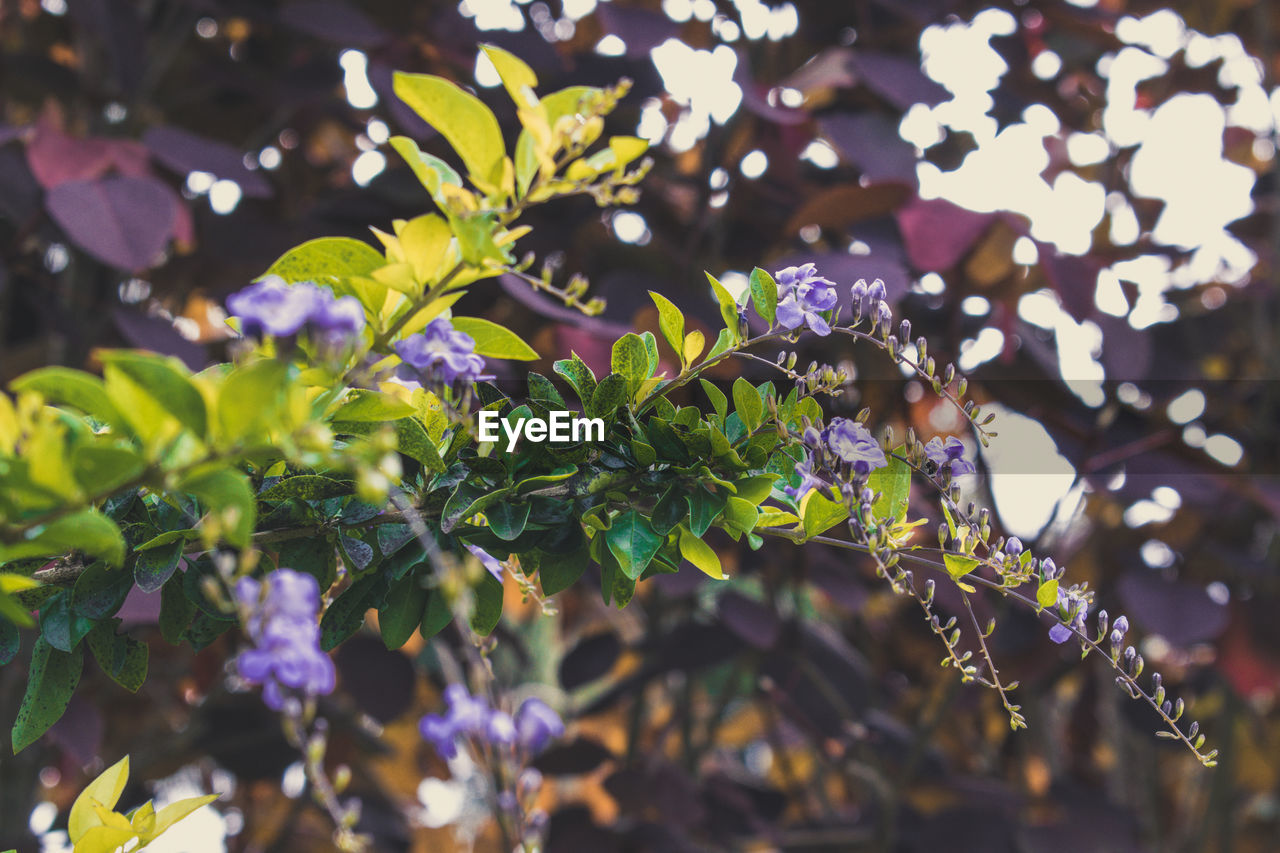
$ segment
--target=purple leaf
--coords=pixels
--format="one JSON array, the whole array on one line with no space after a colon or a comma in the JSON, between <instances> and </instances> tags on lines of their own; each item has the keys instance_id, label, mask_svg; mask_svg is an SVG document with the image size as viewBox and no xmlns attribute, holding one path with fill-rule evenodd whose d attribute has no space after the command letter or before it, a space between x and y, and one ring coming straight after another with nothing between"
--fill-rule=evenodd
<instances>
[{"instance_id":1,"label":"purple leaf","mask_svg":"<svg viewBox=\"0 0 1280 853\"><path fill-rule=\"evenodd\" d=\"M942 86L924 74L918 61L891 54L871 51L863 51L854 53L853 67L868 87L892 104L905 111L918 102L932 107L951 99L950 93Z\"/></svg>"},{"instance_id":2,"label":"purple leaf","mask_svg":"<svg viewBox=\"0 0 1280 853\"><path fill-rule=\"evenodd\" d=\"M743 104L751 113L780 125L794 125L801 124L809 120L811 114L805 109L785 106L769 102L768 96L769 87L758 83L751 74L748 62L748 54L741 49L738 53L738 62L734 72L734 82L738 84L743 94Z\"/></svg>"},{"instance_id":3,"label":"purple leaf","mask_svg":"<svg viewBox=\"0 0 1280 853\"><path fill-rule=\"evenodd\" d=\"M658 12L632 7L620 7L615 4L600 4L597 8L597 17L606 34L616 35L623 40L626 46L624 56L630 59L647 59L651 49L660 45L670 38L679 38L681 26L665 15Z\"/></svg>"},{"instance_id":4,"label":"purple leaf","mask_svg":"<svg viewBox=\"0 0 1280 853\"><path fill-rule=\"evenodd\" d=\"M94 138L79 138L68 135L57 129L49 119L42 117L35 126L35 130L26 147L27 160L33 174L38 182L47 190L69 181L85 180L101 176L110 168L112 161L109 140Z\"/></svg>"},{"instance_id":5,"label":"purple leaf","mask_svg":"<svg viewBox=\"0 0 1280 853\"><path fill-rule=\"evenodd\" d=\"M166 355L176 356L195 372L209 365L209 358L204 346L182 336L170 321L158 316L147 316L134 309L121 307L112 310L112 320L117 329L130 346Z\"/></svg>"},{"instance_id":6,"label":"purple leaf","mask_svg":"<svg viewBox=\"0 0 1280 853\"><path fill-rule=\"evenodd\" d=\"M167 186L157 179L114 176L91 180L70 181L53 187L46 196L46 208L51 217L64 229L71 240L99 260L126 271L138 271L152 266L158 259L169 239L175 223L176 211Z\"/></svg>"},{"instance_id":7,"label":"purple leaf","mask_svg":"<svg viewBox=\"0 0 1280 853\"><path fill-rule=\"evenodd\" d=\"M897 121L878 111L857 113L836 113L823 116L818 120L822 133L842 155L860 169L864 177L872 181L896 181L915 187L917 183L916 170L917 159L913 147L899 136Z\"/></svg>"},{"instance_id":8,"label":"purple leaf","mask_svg":"<svg viewBox=\"0 0 1280 853\"><path fill-rule=\"evenodd\" d=\"M1103 264L1088 255L1078 256L1061 253L1048 244L1037 243L1043 270L1061 299L1065 309L1078 323L1095 313L1095 294L1098 276Z\"/></svg>"},{"instance_id":9,"label":"purple leaf","mask_svg":"<svg viewBox=\"0 0 1280 853\"><path fill-rule=\"evenodd\" d=\"M183 178L193 171L208 172L221 179L231 180L239 185L243 194L249 197L268 198L273 195L272 185L261 173L248 169L244 164L244 153L230 144L208 138L171 125L150 128L143 136L143 142L157 160Z\"/></svg>"},{"instance_id":10,"label":"purple leaf","mask_svg":"<svg viewBox=\"0 0 1280 853\"><path fill-rule=\"evenodd\" d=\"M341 45L366 48L375 47L389 40L389 34L358 9L335 0L304 0L285 5L279 12L280 20L297 31Z\"/></svg>"},{"instance_id":11,"label":"purple leaf","mask_svg":"<svg viewBox=\"0 0 1280 853\"><path fill-rule=\"evenodd\" d=\"M1180 581L1164 581L1156 573L1146 570L1134 570L1125 574L1118 583L1118 591L1127 615L1146 630L1159 634L1174 645L1185 646L1214 639L1227 628L1229 613L1227 607L1212 601L1202 584Z\"/></svg>"},{"instance_id":12,"label":"purple leaf","mask_svg":"<svg viewBox=\"0 0 1280 853\"><path fill-rule=\"evenodd\" d=\"M997 218L996 214L974 212L942 199L925 200L917 198L903 206L896 214L908 257L915 268L925 272L941 272L954 266L970 249L981 235Z\"/></svg>"}]
</instances>

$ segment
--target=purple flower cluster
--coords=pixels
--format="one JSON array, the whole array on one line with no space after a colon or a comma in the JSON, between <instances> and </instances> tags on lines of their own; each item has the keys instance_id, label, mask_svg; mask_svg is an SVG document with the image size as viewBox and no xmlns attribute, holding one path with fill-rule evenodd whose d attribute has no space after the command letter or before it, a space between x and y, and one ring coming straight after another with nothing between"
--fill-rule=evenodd
<instances>
[{"instance_id":1,"label":"purple flower cluster","mask_svg":"<svg viewBox=\"0 0 1280 853\"><path fill-rule=\"evenodd\" d=\"M433 379L448 385L460 382L465 384L493 377L482 375L485 365L484 359L474 352L475 342L471 336L456 330L447 318L437 317L428 324L422 332L408 337L396 343L395 348L404 363L401 378L410 380Z\"/></svg>"},{"instance_id":2,"label":"purple flower cluster","mask_svg":"<svg viewBox=\"0 0 1280 853\"><path fill-rule=\"evenodd\" d=\"M476 742L506 747L514 745L530 754L538 753L552 740L564 734L564 724L558 714L538 698L526 699L514 716L490 707L483 698L472 696L460 683L447 686L444 696L449 707L444 715L428 714L420 722L420 733L446 761L457 756L459 738L469 738Z\"/></svg>"},{"instance_id":3,"label":"purple flower cluster","mask_svg":"<svg viewBox=\"0 0 1280 853\"><path fill-rule=\"evenodd\" d=\"M808 263L801 266L793 266L778 271L774 276L778 287L778 300L776 310L776 322L785 329L795 329L805 326L822 337L830 334L830 326L820 314L836 307L837 297L834 283L818 275L815 263Z\"/></svg>"},{"instance_id":4,"label":"purple flower cluster","mask_svg":"<svg viewBox=\"0 0 1280 853\"><path fill-rule=\"evenodd\" d=\"M951 477L955 478L963 475L976 473L976 467L972 462L963 458L965 447L961 440L953 436L949 436L944 440L940 437L934 437L925 446L925 452L928 459L935 464L940 472L945 468L949 468Z\"/></svg>"},{"instance_id":5,"label":"purple flower cluster","mask_svg":"<svg viewBox=\"0 0 1280 853\"><path fill-rule=\"evenodd\" d=\"M784 487L783 491L797 501L814 488L822 490L832 487L832 483L815 472L827 461L833 464L837 461L851 465L856 474L863 476L888 464L883 450L867 428L858 421L836 417L820 432L812 426L806 430L804 441L810 452L795 466L795 472L802 479L797 487Z\"/></svg>"},{"instance_id":6,"label":"purple flower cluster","mask_svg":"<svg viewBox=\"0 0 1280 853\"><path fill-rule=\"evenodd\" d=\"M887 466L887 459L883 450L867 428L861 422L838 417L833 419L822 432L823 441L829 450L842 461L851 464L858 475L864 476L872 470Z\"/></svg>"},{"instance_id":7,"label":"purple flower cluster","mask_svg":"<svg viewBox=\"0 0 1280 853\"><path fill-rule=\"evenodd\" d=\"M227 297L227 307L230 314L239 318L244 335L268 335L282 338L294 335L306 327L311 334L333 345L346 343L360 333L365 325L364 311L358 300L352 296L335 297L332 291L310 282L288 283L278 276L269 276Z\"/></svg>"},{"instance_id":8,"label":"purple flower cluster","mask_svg":"<svg viewBox=\"0 0 1280 853\"><path fill-rule=\"evenodd\" d=\"M319 628L316 617L320 606L318 583L311 575L282 567L271 573L264 582L246 577L237 581L234 592L237 602L247 613L244 626L255 647L241 652L236 664L239 675L249 683L263 686L263 701L274 710L280 710L290 694L300 694L307 697L331 693L335 685L335 669L332 661L319 647Z\"/></svg>"}]
</instances>

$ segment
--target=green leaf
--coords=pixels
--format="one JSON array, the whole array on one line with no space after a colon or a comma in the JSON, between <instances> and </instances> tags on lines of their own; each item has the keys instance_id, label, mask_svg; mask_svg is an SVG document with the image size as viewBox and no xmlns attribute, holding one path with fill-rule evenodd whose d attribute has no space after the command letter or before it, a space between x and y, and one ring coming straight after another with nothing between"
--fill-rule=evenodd
<instances>
[{"instance_id":1,"label":"green leaf","mask_svg":"<svg viewBox=\"0 0 1280 853\"><path fill-rule=\"evenodd\" d=\"M848 516L847 507L842 503L833 502L824 496L817 490L811 490L802 501L801 510L802 525L806 537L813 537L844 521Z\"/></svg>"},{"instance_id":2,"label":"green leaf","mask_svg":"<svg viewBox=\"0 0 1280 853\"><path fill-rule=\"evenodd\" d=\"M65 367L51 366L33 370L13 380L10 387L16 392L37 392L48 402L69 405L107 425L118 428L125 426L125 422L116 406L111 401L101 379L85 372Z\"/></svg>"},{"instance_id":3,"label":"green leaf","mask_svg":"<svg viewBox=\"0 0 1280 853\"><path fill-rule=\"evenodd\" d=\"M551 596L573 585L583 574L589 562L589 554L585 547L567 554L545 555L541 561L538 571L538 576L544 595Z\"/></svg>"},{"instance_id":4,"label":"green leaf","mask_svg":"<svg viewBox=\"0 0 1280 853\"><path fill-rule=\"evenodd\" d=\"M664 538L655 531L647 519L637 510L632 509L621 514L614 519L611 527L606 533L606 543L622 571L630 579L638 579L663 544Z\"/></svg>"},{"instance_id":5,"label":"green leaf","mask_svg":"<svg viewBox=\"0 0 1280 853\"><path fill-rule=\"evenodd\" d=\"M138 351L122 350L98 350L100 357L104 363L108 389L114 403L120 403L112 389L112 375L125 376L153 401L199 437L203 438L207 435L208 419L204 397L191 379L187 368L178 359ZM122 414L132 422L136 431L146 433L145 429L139 430L137 419L140 415L122 406Z\"/></svg>"},{"instance_id":6,"label":"green leaf","mask_svg":"<svg viewBox=\"0 0 1280 853\"><path fill-rule=\"evenodd\" d=\"M630 398L629 383L626 378L616 373L610 373L601 380L596 386L587 410L590 415L607 419L612 416L619 407L626 405Z\"/></svg>"},{"instance_id":7,"label":"green leaf","mask_svg":"<svg viewBox=\"0 0 1280 853\"><path fill-rule=\"evenodd\" d=\"M762 420L763 406L759 393L753 385L742 377L738 377L732 387L735 410L749 433L755 430L760 424Z\"/></svg>"},{"instance_id":8,"label":"green leaf","mask_svg":"<svg viewBox=\"0 0 1280 853\"><path fill-rule=\"evenodd\" d=\"M749 281L754 308L759 316L772 326L775 322L777 299L777 285L771 275L757 266L751 273Z\"/></svg>"},{"instance_id":9,"label":"green leaf","mask_svg":"<svg viewBox=\"0 0 1280 853\"><path fill-rule=\"evenodd\" d=\"M461 187L463 183L461 176L445 161L431 154L421 151L416 142L406 136L393 136L389 141L394 150L404 159L419 180L437 202L443 201L440 191L442 183Z\"/></svg>"},{"instance_id":10,"label":"green leaf","mask_svg":"<svg viewBox=\"0 0 1280 853\"><path fill-rule=\"evenodd\" d=\"M14 752L18 753L36 741L63 715L79 681L83 666L83 649L79 647L69 653L55 649L41 636L36 641L29 670L26 689L14 725L11 738Z\"/></svg>"},{"instance_id":11,"label":"green leaf","mask_svg":"<svg viewBox=\"0 0 1280 853\"><path fill-rule=\"evenodd\" d=\"M475 341L475 352L483 357L527 361L537 360L540 354L514 333L502 326L484 319L472 317L456 317L451 320L454 329L468 335Z\"/></svg>"},{"instance_id":12,"label":"green leaf","mask_svg":"<svg viewBox=\"0 0 1280 853\"><path fill-rule=\"evenodd\" d=\"M758 511L753 503L736 496L729 496L726 500L726 505L722 517L722 522L730 532L739 534L752 532L759 517Z\"/></svg>"},{"instance_id":13,"label":"green leaf","mask_svg":"<svg viewBox=\"0 0 1280 853\"><path fill-rule=\"evenodd\" d=\"M187 598L183 586L183 575L174 574L164 585L161 591L161 608L158 621L160 630L164 640L172 645L179 645L182 641L185 633L196 613L196 605Z\"/></svg>"},{"instance_id":14,"label":"green leaf","mask_svg":"<svg viewBox=\"0 0 1280 853\"><path fill-rule=\"evenodd\" d=\"M1056 606L1058 598L1059 582L1057 578L1041 583L1037 591L1037 601L1042 608L1047 608Z\"/></svg>"},{"instance_id":15,"label":"green leaf","mask_svg":"<svg viewBox=\"0 0 1280 853\"><path fill-rule=\"evenodd\" d=\"M596 376L575 352L570 359L562 359L554 362L553 367L555 372L566 379L573 388L585 408L588 409L597 384Z\"/></svg>"},{"instance_id":16,"label":"green leaf","mask_svg":"<svg viewBox=\"0 0 1280 853\"><path fill-rule=\"evenodd\" d=\"M20 632L14 623L6 619L0 618L0 666L6 665L12 661L20 649L21 641Z\"/></svg>"},{"instance_id":17,"label":"green leaf","mask_svg":"<svg viewBox=\"0 0 1280 853\"><path fill-rule=\"evenodd\" d=\"M423 639L429 639L437 634L447 626L453 619L454 615L444 594L439 588L428 590L428 599L422 615L419 631Z\"/></svg>"},{"instance_id":18,"label":"green leaf","mask_svg":"<svg viewBox=\"0 0 1280 853\"><path fill-rule=\"evenodd\" d=\"M126 635L115 633L122 620L112 619L98 624L88 636L89 647L103 672L128 691L136 693L145 682L148 670L149 652L147 645Z\"/></svg>"},{"instance_id":19,"label":"green leaf","mask_svg":"<svg viewBox=\"0 0 1280 853\"><path fill-rule=\"evenodd\" d=\"M54 597L42 609L40 615L40 636L55 649L65 652L70 652L77 647L83 638L93 627L93 621L73 611L70 605L71 592L67 592Z\"/></svg>"},{"instance_id":20,"label":"green leaf","mask_svg":"<svg viewBox=\"0 0 1280 853\"><path fill-rule=\"evenodd\" d=\"M682 557L710 577L720 580L725 578L721 562L716 552L699 537L693 534L687 527L681 526L679 532L679 549Z\"/></svg>"},{"instance_id":21,"label":"green leaf","mask_svg":"<svg viewBox=\"0 0 1280 853\"><path fill-rule=\"evenodd\" d=\"M737 496L757 506L771 495L774 483L780 478L777 474L763 474L736 480L734 484Z\"/></svg>"},{"instance_id":22,"label":"green leaf","mask_svg":"<svg viewBox=\"0 0 1280 853\"><path fill-rule=\"evenodd\" d=\"M684 364L684 356L683 352L685 321L684 315L677 306L664 296L653 291L648 292L659 312L659 328L664 338Z\"/></svg>"},{"instance_id":23,"label":"green leaf","mask_svg":"<svg viewBox=\"0 0 1280 853\"><path fill-rule=\"evenodd\" d=\"M978 566L980 561L972 557L947 553L943 555L945 567L949 575L955 580L957 580L971 572Z\"/></svg>"},{"instance_id":24,"label":"green leaf","mask_svg":"<svg viewBox=\"0 0 1280 853\"><path fill-rule=\"evenodd\" d=\"M168 544L138 552L134 568L134 579L139 589L146 593L152 593L161 589L174 574L185 547L185 539L179 539Z\"/></svg>"},{"instance_id":25,"label":"green leaf","mask_svg":"<svg viewBox=\"0 0 1280 853\"><path fill-rule=\"evenodd\" d=\"M473 182L483 190L496 189L500 186L506 150L501 130L495 115L476 97L468 93L452 82L438 76L395 72L393 86L395 94L444 137L451 145L465 164Z\"/></svg>"},{"instance_id":26,"label":"green leaf","mask_svg":"<svg viewBox=\"0 0 1280 853\"><path fill-rule=\"evenodd\" d=\"M366 276L387 263L384 256L369 244L356 239L344 237L324 237L305 242L291 249L275 261L262 276L276 275L289 283L308 282L333 283L341 279L357 276Z\"/></svg>"},{"instance_id":27,"label":"green leaf","mask_svg":"<svg viewBox=\"0 0 1280 853\"><path fill-rule=\"evenodd\" d=\"M87 491L101 493L120 487L141 474L145 467L145 460L131 448L97 444L87 444L76 447L71 456L71 465L78 483Z\"/></svg>"},{"instance_id":28,"label":"green leaf","mask_svg":"<svg viewBox=\"0 0 1280 853\"><path fill-rule=\"evenodd\" d=\"M736 330L725 329L720 330L716 342L704 361L712 361L718 356L732 349L738 342Z\"/></svg>"},{"instance_id":29,"label":"green leaf","mask_svg":"<svg viewBox=\"0 0 1280 853\"><path fill-rule=\"evenodd\" d=\"M904 519L908 510L911 485L911 469L906 463L891 455L886 466L873 470L868 477L867 484L873 491L879 492L881 496L873 505L872 510L875 517L880 520L888 521Z\"/></svg>"},{"instance_id":30,"label":"green leaf","mask_svg":"<svg viewBox=\"0 0 1280 853\"><path fill-rule=\"evenodd\" d=\"M654 465L657 461L657 454L654 448L650 445L638 439L634 438L630 440L630 446L637 462L640 466L645 467Z\"/></svg>"},{"instance_id":31,"label":"green leaf","mask_svg":"<svg viewBox=\"0 0 1280 853\"><path fill-rule=\"evenodd\" d=\"M285 391L288 374L288 365L275 359L261 359L237 367L227 375L218 391L217 418L221 437L229 442L258 437L280 424L286 397Z\"/></svg>"},{"instance_id":32,"label":"green leaf","mask_svg":"<svg viewBox=\"0 0 1280 853\"><path fill-rule=\"evenodd\" d=\"M115 615L134 586L134 580L128 572L113 571L100 561L91 564L77 579L70 597L70 605L73 612L92 620L99 620Z\"/></svg>"},{"instance_id":33,"label":"green leaf","mask_svg":"<svg viewBox=\"0 0 1280 853\"><path fill-rule=\"evenodd\" d=\"M644 340L638 334L628 333L614 343L612 350L611 365L613 373L623 376L627 383L628 397L632 396L644 381L651 375L649 369L649 357Z\"/></svg>"},{"instance_id":34,"label":"green leaf","mask_svg":"<svg viewBox=\"0 0 1280 853\"><path fill-rule=\"evenodd\" d=\"M713 383L705 379L699 379L700 383L711 402L713 407L717 414L722 420L727 417L728 411L728 401L726 395Z\"/></svg>"},{"instance_id":35,"label":"green leaf","mask_svg":"<svg viewBox=\"0 0 1280 853\"><path fill-rule=\"evenodd\" d=\"M206 473L198 474L183 481L180 486L180 490L194 495L201 500L207 510L218 515L220 533L228 543L236 547L244 548L249 546L256 519L256 502L246 474L228 469L216 469Z\"/></svg>"},{"instance_id":36,"label":"green leaf","mask_svg":"<svg viewBox=\"0 0 1280 853\"><path fill-rule=\"evenodd\" d=\"M392 395L365 389L352 389L347 395L343 404L334 414L332 419L336 421L361 423L372 422L393 421L416 414L416 409L411 405Z\"/></svg>"},{"instance_id":37,"label":"green leaf","mask_svg":"<svg viewBox=\"0 0 1280 853\"><path fill-rule=\"evenodd\" d=\"M406 643L414 631L418 629L427 606L428 592L422 585L422 578L414 572L410 572L391 586L386 602L379 611L379 625L383 642L387 649L399 649Z\"/></svg>"},{"instance_id":38,"label":"green leaf","mask_svg":"<svg viewBox=\"0 0 1280 853\"><path fill-rule=\"evenodd\" d=\"M671 485L654 506L650 519L652 525L659 534L665 536L678 526L687 515L687 505L683 489L677 485Z\"/></svg>"},{"instance_id":39,"label":"green leaf","mask_svg":"<svg viewBox=\"0 0 1280 853\"><path fill-rule=\"evenodd\" d=\"M690 528L695 536L702 537L723 510L726 502L724 494L720 493L713 493L707 490L705 486L699 485L687 497L689 506Z\"/></svg>"},{"instance_id":40,"label":"green leaf","mask_svg":"<svg viewBox=\"0 0 1280 853\"><path fill-rule=\"evenodd\" d=\"M531 504L526 501L521 503L499 502L486 509L485 514L491 530L501 539L505 541L512 541L523 533L531 511Z\"/></svg>"},{"instance_id":41,"label":"green leaf","mask_svg":"<svg viewBox=\"0 0 1280 853\"><path fill-rule=\"evenodd\" d=\"M470 619L470 625L474 631L482 636L487 636L495 629L501 617L503 604L503 584L487 572L483 572L479 583L474 590L474 609Z\"/></svg>"},{"instance_id":42,"label":"green leaf","mask_svg":"<svg viewBox=\"0 0 1280 853\"><path fill-rule=\"evenodd\" d=\"M11 545L0 547L0 563L32 557L57 556L76 550L104 560L118 567L123 562L125 550L125 541L119 529L111 520L94 509L84 509L50 522L34 538Z\"/></svg>"},{"instance_id":43,"label":"green leaf","mask_svg":"<svg viewBox=\"0 0 1280 853\"><path fill-rule=\"evenodd\" d=\"M276 483L259 496L263 501L279 501L294 498L306 501L312 501L352 494L355 489L351 483L332 479L321 475L305 474L285 478Z\"/></svg>"},{"instance_id":44,"label":"green leaf","mask_svg":"<svg viewBox=\"0 0 1280 853\"><path fill-rule=\"evenodd\" d=\"M386 576L379 572L373 572L358 579L335 599L322 616L320 624L322 650L330 651L353 634L362 626L367 611L379 605L387 594L388 586Z\"/></svg>"}]
</instances>

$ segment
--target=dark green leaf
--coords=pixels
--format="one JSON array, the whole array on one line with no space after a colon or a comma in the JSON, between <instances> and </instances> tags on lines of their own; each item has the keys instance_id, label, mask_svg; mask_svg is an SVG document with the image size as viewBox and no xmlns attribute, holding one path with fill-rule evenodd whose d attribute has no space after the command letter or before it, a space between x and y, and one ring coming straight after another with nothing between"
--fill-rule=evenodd
<instances>
[{"instance_id":1,"label":"dark green leaf","mask_svg":"<svg viewBox=\"0 0 1280 853\"><path fill-rule=\"evenodd\" d=\"M588 410L590 415L607 419L612 417L619 407L627 404L630 399L630 388L628 380L624 377L616 373L610 373L603 378L595 388Z\"/></svg>"},{"instance_id":2,"label":"dark green leaf","mask_svg":"<svg viewBox=\"0 0 1280 853\"><path fill-rule=\"evenodd\" d=\"M51 646L42 638L38 638L35 644L25 692L12 732L12 744L15 754L33 743L61 718L77 686L83 667L83 650L78 647L71 653L59 651Z\"/></svg>"},{"instance_id":3,"label":"dark green leaf","mask_svg":"<svg viewBox=\"0 0 1280 853\"><path fill-rule=\"evenodd\" d=\"M437 588L428 591L428 597L419 628L420 633L424 639L429 639L437 634L447 626L453 619L453 613L443 593Z\"/></svg>"},{"instance_id":4,"label":"dark green leaf","mask_svg":"<svg viewBox=\"0 0 1280 853\"><path fill-rule=\"evenodd\" d=\"M72 611L92 620L100 620L114 615L120 608L133 586L133 578L126 572L110 570L104 563L94 562L77 579L71 595L71 607ZM149 551L143 555L151 555L159 551Z\"/></svg>"},{"instance_id":5,"label":"dark green leaf","mask_svg":"<svg viewBox=\"0 0 1280 853\"><path fill-rule=\"evenodd\" d=\"M118 684L131 692L137 692L146 680L149 658L149 650L146 644L124 634L116 633L122 620L113 619L98 623L88 637L88 645L103 672Z\"/></svg>"},{"instance_id":6,"label":"dark green leaf","mask_svg":"<svg viewBox=\"0 0 1280 853\"><path fill-rule=\"evenodd\" d=\"M69 600L72 593L67 592L54 597L40 612L40 625L41 637L54 648L64 652L69 652L76 648L84 637L93 627L93 621L71 610Z\"/></svg>"},{"instance_id":7,"label":"dark green leaf","mask_svg":"<svg viewBox=\"0 0 1280 853\"><path fill-rule=\"evenodd\" d=\"M538 575L544 595L550 596L570 587L581 577L589 562L589 556L586 547L566 554L544 554L539 565Z\"/></svg>"},{"instance_id":8,"label":"dark green leaf","mask_svg":"<svg viewBox=\"0 0 1280 853\"><path fill-rule=\"evenodd\" d=\"M514 503L500 501L490 506L485 512L486 517L493 532L504 541L510 541L516 539L524 530L528 521L531 506L528 502Z\"/></svg>"},{"instance_id":9,"label":"dark green leaf","mask_svg":"<svg viewBox=\"0 0 1280 853\"><path fill-rule=\"evenodd\" d=\"M705 487L700 485L693 490L687 497L689 506L690 528L694 535L701 538L721 513L726 503L724 494L710 492Z\"/></svg>"},{"instance_id":10,"label":"dark green leaf","mask_svg":"<svg viewBox=\"0 0 1280 853\"><path fill-rule=\"evenodd\" d=\"M161 608L158 621L161 634L165 641L173 645L180 644L196 612L196 606L187 597L183 588L183 575L174 575L163 586L161 592Z\"/></svg>"},{"instance_id":11,"label":"dark green leaf","mask_svg":"<svg viewBox=\"0 0 1280 853\"><path fill-rule=\"evenodd\" d=\"M606 533L606 542L623 573L633 580L639 577L663 544L664 538L655 531L649 521L636 510L629 510L615 518L611 527Z\"/></svg>"},{"instance_id":12,"label":"dark green leaf","mask_svg":"<svg viewBox=\"0 0 1280 853\"><path fill-rule=\"evenodd\" d=\"M594 374L581 358L574 354L571 359L563 359L555 361L553 367L555 372L565 378L573 388L584 408L588 409L597 384Z\"/></svg>"},{"instance_id":13,"label":"dark green leaf","mask_svg":"<svg viewBox=\"0 0 1280 853\"><path fill-rule=\"evenodd\" d=\"M686 516L686 506L685 493L681 487L672 485L662 496L655 505L652 512L651 522L656 532L664 536L671 532Z\"/></svg>"},{"instance_id":14,"label":"dark green leaf","mask_svg":"<svg viewBox=\"0 0 1280 853\"><path fill-rule=\"evenodd\" d=\"M353 484L319 475L305 474L282 479L258 496L265 501L278 501L294 498L310 501L352 494L354 490Z\"/></svg>"},{"instance_id":15,"label":"dark green leaf","mask_svg":"<svg viewBox=\"0 0 1280 853\"><path fill-rule=\"evenodd\" d=\"M379 625L383 642L388 649L398 649L406 643L414 631L418 629L427 605L428 591L423 587L421 573L410 572L390 587L386 602L379 611Z\"/></svg>"},{"instance_id":16,"label":"dark green leaf","mask_svg":"<svg viewBox=\"0 0 1280 853\"><path fill-rule=\"evenodd\" d=\"M21 639L18 627L6 619L0 618L0 666L4 666L12 661L20 649Z\"/></svg>"},{"instance_id":17,"label":"dark green leaf","mask_svg":"<svg viewBox=\"0 0 1280 853\"><path fill-rule=\"evenodd\" d=\"M138 552L134 568L134 579L139 589L147 593L153 593L163 587L176 570L185 546L185 539L180 539L169 544Z\"/></svg>"},{"instance_id":18,"label":"dark green leaf","mask_svg":"<svg viewBox=\"0 0 1280 853\"><path fill-rule=\"evenodd\" d=\"M474 591L474 608L470 621L472 629L483 637L489 635L497 625L501 617L503 602L503 584L486 571Z\"/></svg>"},{"instance_id":19,"label":"dark green leaf","mask_svg":"<svg viewBox=\"0 0 1280 853\"><path fill-rule=\"evenodd\" d=\"M379 606L387 593L387 580L379 573L373 573L357 580L337 597L325 612L320 622L321 634L321 648L326 651L331 650L352 635L363 624L367 610Z\"/></svg>"}]
</instances>

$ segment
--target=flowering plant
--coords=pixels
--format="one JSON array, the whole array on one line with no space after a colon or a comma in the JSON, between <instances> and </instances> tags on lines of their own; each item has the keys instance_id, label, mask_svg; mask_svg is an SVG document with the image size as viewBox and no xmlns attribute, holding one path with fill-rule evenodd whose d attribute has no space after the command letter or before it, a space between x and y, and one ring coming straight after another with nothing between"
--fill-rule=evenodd
<instances>
[{"instance_id":1,"label":"flowering plant","mask_svg":"<svg viewBox=\"0 0 1280 853\"><path fill-rule=\"evenodd\" d=\"M360 849L359 804L343 797L347 777L325 766L326 727L317 702L336 686L330 651L357 632L371 609L389 649L456 625L469 636L489 637L503 618L505 584L550 609L552 597L587 575L606 603L625 608L645 580L692 566L714 579L726 578L725 565L706 537L713 528L757 550L768 536L866 554L891 591L917 605L963 680L995 689L1014 729L1026 722L986 643L995 625L979 621L973 601L981 589L1042 615L1052 640L1102 654L1126 691L1153 707L1168 729L1210 767L1216 755L1156 677L1143 687L1143 659L1126 640L1128 620L1096 612L1088 585L1069 585L1055 562L992 530L988 511L965 503L959 479L977 471L962 439L873 431L869 409L852 417L827 417L819 400L842 394L850 379L841 369L815 364L801 371L793 348L803 335L834 336L877 349L956 406L983 446L996 436L952 364L939 366L906 320L895 321L882 281L832 282L811 264L752 273L742 298L708 275L723 325L711 345L670 300L652 293L665 353L652 332L619 337L603 376L575 354L552 363L556 380L530 371L525 394L509 395L487 381L496 361L536 361L536 350L502 325L452 312L474 284L507 273L590 313L580 281L560 289L513 255L527 207L582 193L604 206L632 202L645 169L643 140L616 136L592 154L608 112L627 88L574 87L539 98L534 73L511 53L484 48L517 107L523 131L509 154L493 115L475 97L440 77L398 74L395 91L455 148L470 181L402 136L390 140L433 198L437 210L374 232L382 250L346 237L315 240L291 250L226 304L241 334L231 362L194 374L173 360L135 351L102 352L103 376L48 367L20 377L0 407L0 663L12 659L33 611L40 611L31 676L12 738L17 751L31 745L63 714L80 675L86 646L109 676L135 691L147 674L147 649L118 630L117 610L133 587L162 594L161 627L166 639L202 648L238 626L245 640L233 674L282 716L290 739L303 752L314 795L334 820L340 846ZM489 793L509 839L536 848L541 828L529 760L565 731L561 716L540 698L503 704L482 641L470 646L444 693L448 711L423 717L420 734L445 761L467 754L491 771ZM476 432L480 411L518 426L570 408L605 425L601 439L521 442L509 452ZM726 392L708 377L733 361L765 363L783 379L782 387L737 378ZM966 621L937 614L934 596L940 582L953 586ZM935 498L940 521L936 548L920 541L925 495ZM841 287L848 287L850 313L841 316Z\"/></svg>"}]
</instances>

